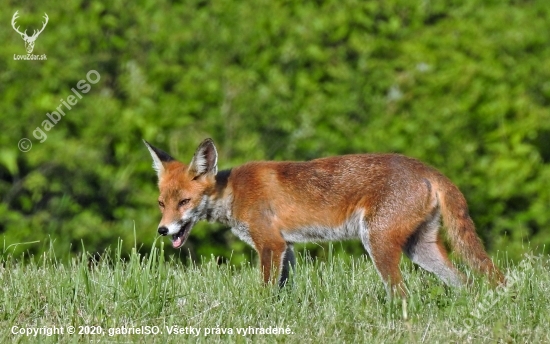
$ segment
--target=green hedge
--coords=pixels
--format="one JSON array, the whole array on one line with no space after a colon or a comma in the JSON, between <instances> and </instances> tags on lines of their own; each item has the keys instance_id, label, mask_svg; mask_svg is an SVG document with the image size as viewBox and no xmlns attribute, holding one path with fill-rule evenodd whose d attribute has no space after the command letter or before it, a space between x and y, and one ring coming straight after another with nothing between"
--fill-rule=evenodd
<instances>
[{"instance_id":1,"label":"green hedge","mask_svg":"<svg viewBox=\"0 0 550 344\"><path fill-rule=\"evenodd\" d=\"M40 253L51 239L61 256L85 248L100 251L123 237L126 251L136 242L147 250L155 238L158 219L156 181L142 138L186 161L203 138L212 137L219 147L221 169L255 159L305 159L355 152L397 152L413 156L435 166L455 181L466 195L480 234L491 251L502 250L516 258L526 242L540 251L550 240L550 8L546 0L459 1L447 0L420 2L400 0L372 1L339 0L310 2L272 1L113 1L108 4L76 0L19 4L0 0L2 9L0 39L0 101L2 134L0 138L0 231L6 251ZM238 256L249 249L220 225L201 224L196 227L186 248L194 255ZM47 134L42 144L32 134L68 97L90 70L98 71L100 78ZM35 42L34 54L47 54L47 61L14 61L14 54L25 54L23 39L8 25L17 9L21 28L38 29L44 12L50 17L48 25ZM30 138L33 148L25 154L16 147L22 137ZM41 243L12 246L29 240Z\"/></svg>"}]
</instances>

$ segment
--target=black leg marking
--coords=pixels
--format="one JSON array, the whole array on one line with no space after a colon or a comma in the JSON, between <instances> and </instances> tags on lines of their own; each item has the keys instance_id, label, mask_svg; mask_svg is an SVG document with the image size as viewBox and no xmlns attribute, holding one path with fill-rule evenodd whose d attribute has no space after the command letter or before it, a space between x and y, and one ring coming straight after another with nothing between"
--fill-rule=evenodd
<instances>
[{"instance_id":1,"label":"black leg marking","mask_svg":"<svg viewBox=\"0 0 550 344\"><path fill-rule=\"evenodd\" d=\"M295 270L295 257L292 244L287 244L287 247L284 253L282 261L282 266L279 283L279 287L283 287L287 284L290 274L290 270Z\"/></svg>"}]
</instances>

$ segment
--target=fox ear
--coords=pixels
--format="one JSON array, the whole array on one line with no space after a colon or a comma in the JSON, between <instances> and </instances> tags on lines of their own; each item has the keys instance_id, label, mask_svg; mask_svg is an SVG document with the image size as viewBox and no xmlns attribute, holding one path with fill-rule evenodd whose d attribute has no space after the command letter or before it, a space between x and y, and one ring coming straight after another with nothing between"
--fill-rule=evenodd
<instances>
[{"instance_id":1,"label":"fox ear","mask_svg":"<svg viewBox=\"0 0 550 344\"><path fill-rule=\"evenodd\" d=\"M208 138L203 141L198 147L190 164L188 170L191 175L196 178L205 174L217 175L217 151L212 139Z\"/></svg>"},{"instance_id":2,"label":"fox ear","mask_svg":"<svg viewBox=\"0 0 550 344\"><path fill-rule=\"evenodd\" d=\"M148 141L143 140L143 141L147 147L152 157L153 161L153 167L154 169L157 173L159 179L160 179L165 170L164 165L165 162L174 161L175 159L173 158L167 153L159 149L154 147L147 142Z\"/></svg>"}]
</instances>

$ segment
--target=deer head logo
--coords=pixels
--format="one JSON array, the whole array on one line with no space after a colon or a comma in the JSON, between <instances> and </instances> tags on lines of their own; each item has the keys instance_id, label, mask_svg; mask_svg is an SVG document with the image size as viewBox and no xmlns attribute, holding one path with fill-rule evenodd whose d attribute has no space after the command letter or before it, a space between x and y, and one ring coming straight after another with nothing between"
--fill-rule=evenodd
<instances>
[{"instance_id":1,"label":"deer head logo","mask_svg":"<svg viewBox=\"0 0 550 344\"><path fill-rule=\"evenodd\" d=\"M19 31L19 27L20 26L16 27L16 21L18 17L18 11L16 11L13 16L12 19L12 26L17 33L19 33L25 42L25 46L27 53L31 54L34 48L35 41L41 32L43 31L47 24L49 19L46 13L44 15L45 22L43 22L43 27L38 31L34 30L33 35L29 37L26 33L26 29L24 32Z\"/></svg>"}]
</instances>

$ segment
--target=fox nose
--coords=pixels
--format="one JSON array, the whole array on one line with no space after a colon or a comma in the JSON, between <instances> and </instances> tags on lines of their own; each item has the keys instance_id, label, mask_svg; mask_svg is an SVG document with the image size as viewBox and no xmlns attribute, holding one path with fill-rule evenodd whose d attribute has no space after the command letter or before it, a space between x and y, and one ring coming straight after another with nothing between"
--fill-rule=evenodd
<instances>
[{"instance_id":1,"label":"fox nose","mask_svg":"<svg viewBox=\"0 0 550 344\"><path fill-rule=\"evenodd\" d=\"M162 226L158 228L158 232L159 234L164 236L167 235L168 231L168 228L164 226Z\"/></svg>"}]
</instances>

